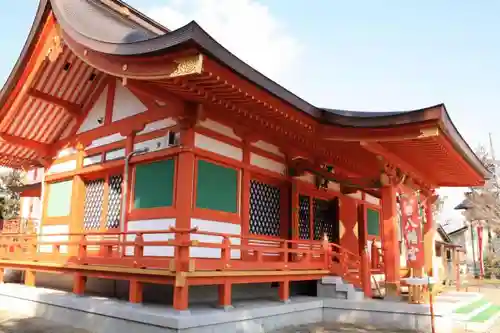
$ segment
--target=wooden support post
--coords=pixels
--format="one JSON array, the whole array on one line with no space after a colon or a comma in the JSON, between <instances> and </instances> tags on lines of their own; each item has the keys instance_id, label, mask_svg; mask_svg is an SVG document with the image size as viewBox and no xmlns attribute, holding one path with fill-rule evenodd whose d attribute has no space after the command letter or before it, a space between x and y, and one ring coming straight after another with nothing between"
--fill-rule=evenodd
<instances>
[{"instance_id":1,"label":"wooden support post","mask_svg":"<svg viewBox=\"0 0 500 333\"><path fill-rule=\"evenodd\" d=\"M180 139L183 150L178 154L176 171L177 177L175 199L177 211L176 224L177 229L187 230L191 229L191 217L194 203L195 179L194 181L195 163L195 156L193 152L195 135L194 128L198 120L198 115L199 105L191 103L185 103L185 114L178 119L180 127ZM182 245L175 247L175 268L178 274L189 270L189 262L190 256L189 251L190 247L185 245L189 243L191 234L187 232L177 232L175 235L175 242ZM187 310L188 306L188 285L185 277L178 275L176 279L174 290L174 299L173 303L174 309L181 311Z\"/></svg>"},{"instance_id":2,"label":"wooden support post","mask_svg":"<svg viewBox=\"0 0 500 333\"><path fill-rule=\"evenodd\" d=\"M5 270L4 268L0 268L0 283L3 283L4 282L4 278Z\"/></svg>"},{"instance_id":3,"label":"wooden support post","mask_svg":"<svg viewBox=\"0 0 500 333\"><path fill-rule=\"evenodd\" d=\"M243 159L244 167L242 170L241 199L241 233L244 238L241 239L241 246L248 246L248 238L247 238L250 234L250 197L251 175L249 168L250 164L250 153L251 147L250 142L247 138L243 138ZM243 250L241 255L243 260L247 260L251 257L248 250Z\"/></svg>"},{"instance_id":4,"label":"wooden support post","mask_svg":"<svg viewBox=\"0 0 500 333\"><path fill-rule=\"evenodd\" d=\"M279 282L279 297L282 302L289 302L290 296L290 283L288 279L284 279L286 280Z\"/></svg>"},{"instance_id":5,"label":"wooden support post","mask_svg":"<svg viewBox=\"0 0 500 333\"><path fill-rule=\"evenodd\" d=\"M435 239L436 227L435 222L433 216L432 207L432 203L429 197L425 202L425 214L426 222L423 227L424 229L423 252L424 250L424 270L426 275L432 275L433 263L433 259L436 255L435 246Z\"/></svg>"},{"instance_id":6,"label":"wooden support post","mask_svg":"<svg viewBox=\"0 0 500 333\"><path fill-rule=\"evenodd\" d=\"M447 281L449 272L448 271L447 258L446 253L446 249L443 243L440 246L441 257L442 265L444 272L444 278L447 283ZM439 274L438 275L439 277Z\"/></svg>"},{"instance_id":7,"label":"wooden support post","mask_svg":"<svg viewBox=\"0 0 500 333\"><path fill-rule=\"evenodd\" d=\"M142 303L143 299L143 283L139 281L136 279L130 279L129 282L129 302L137 304L138 303Z\"/></svg>"},{"instance_id":8,"label":"wooden support post","mask_svg":"<svg viewBox=\"0 0 500 333\"><path fill-rule=\"evenodd\" d=\"M25 273L24 281L25 285L30 286L35 286L36 282L36 275L35 271L31 270L26 270Z\"/></svg>"},{"instance_id":9,"label":"wooden support post","mask_svg":"<svg viewBox=\"0 0 500 333\"><path fill-rule=\"evenodd\" d=\"M360 268L360 278L362 286L363 291L366 297L372 297L371 279L370 258L369 259L368 240L367 222L366 215L366 208L364 204L359 204L357 208L358 240L358 246L361 259Z\"/></svg>"},{"instance_id":10,"label":"wooden support post","mask_svg":"<svg viewBox=\"0 0 500 333\"><path fill-rule=\"evenodd\" d=\"M175 310L180 311L187 311L188 309L188 286L174 286L173 306Z\"/></svg>"},{"instance_id":11,"label":"wooden support post","mask_svg":"<svg viewBox=\"0 0 500 333\"><path fill-rule=\"evenodd\" d=\"M73 292L74 294L79 296L83 296L85 290L85 286L87 278L82 274L80 273L75 273L74 275L73 288Z\"/></svg>"},{"instance_id":12,"label":"wooden support post","mask_svg":"<svg viewBox=\"0 0 500 333\"><path fill-rule=\"evenodd\" d=\"M397 226L398 220L397 216L396 187L391 185L382 188L382 214L383 218L382 233L382 244L384 260L384 267L386 283L386 298L394 298L399 297L400 291L400 254L398 241Z\"/></svg>"},{"instance_id":13,"label":"wooden support post","mask_svg":"<svg viewBox=\"0 0 500 333\"><path fill-rule=\"evenodd\" d=\"M231 283L227 282L224 283L218 286L219 302L219 306L227 310L232 308L232 287Z\"/></svg>"}]
</instances>

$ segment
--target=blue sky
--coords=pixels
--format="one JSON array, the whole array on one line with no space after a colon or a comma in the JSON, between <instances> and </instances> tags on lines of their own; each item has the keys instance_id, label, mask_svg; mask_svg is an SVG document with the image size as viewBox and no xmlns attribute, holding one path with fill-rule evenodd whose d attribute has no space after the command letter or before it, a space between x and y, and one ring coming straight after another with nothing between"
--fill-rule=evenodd
<instances>
[{"instance_id":1,"label":"blue sky","mask_svg":"<svg viewBox=\"0 0 500 333\"><path fill-rule=\"evenodd\" d=\"M488 143L488 132L493 132L494 141L500 153L500 131L496 130L500 121L500 42L495 33L500 30L500 2L494 1L441 0L399 1L355 1L227 0L131 0L129 2L169 27L174 28L195 18L205 29L237 55L310 102L316 105L336 108L370 110L397 110L418 108L444 102L455 124L472 147ZM1 1L0 39L2 44L0 55L0 81L5 79L14 63L27 35L37 4L36 0ZM449 209L461 199L457 191L446 191L449 196L446 215L455 216Z\"/></svg>"}]
</instances>

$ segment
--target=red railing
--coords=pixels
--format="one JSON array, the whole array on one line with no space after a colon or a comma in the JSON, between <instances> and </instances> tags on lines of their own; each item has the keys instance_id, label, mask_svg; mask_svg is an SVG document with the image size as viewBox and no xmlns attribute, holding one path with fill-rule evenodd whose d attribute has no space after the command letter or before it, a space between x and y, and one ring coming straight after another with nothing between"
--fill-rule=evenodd
<instances>
[{"instance_id":1,"label":"red railing","mask_svg":"<svg viewBox=\"0 0 500 333\"><path fill-rule=\"evenodd\" d=\"M179 253L190 253L185 259L191 261L180 265L191 265L190 270L302 270L321 269L330 270L333 274L348 275L354 269L359 268L360 257L336 245L324 241L288 240L254 236L247 237L236 235L202 231L195 229L184 230L171 228L167 230L132 232L85 233L63 234L14 234L6 233L0 234L0 258L7 260L35 260L39 262L59 262L89 265L105 265L127 267L154 268L172 268L171 259L177 258ZM166 240L148 240L152 236L157 239L160 235Z\"/></svg>"},{"instance_id":2,"label":"red railing","mask_svg":"<svg viewBox=\"0 0 500 333\"><path fill-rule=\"evenodd\" d=\"M38 220L33 219L19 218L13 219L3 220L1 225L0 232L3 233L19 234L32 233L35 231L35 226Z\"/></svg>"},{"instance_id":3,"label":"red railing","mask_svg":"<svg viewBox=\"0 0 500 333\"><path fill-rule=\"evenodd\" d=\"M153 281L146 276L154 276L154 283L175 283L174 308L179 309L187 308L187 291L183 291L185 278L197 279L196 284L216 284L223 288L219 298L225 306L230 300L230 287L231 283L263 282L280 281L280 298L287 299L289 292L288 282L295 280L313 279L332 274L341 276L351 283L360 286L360 268L361 257L334 244L329 243L326 237L323 241L289 240L258 236L244 236L188 229L171 228L166 230L131 232L84 233L62 234L0 234L0 268L15 268L27 270L26 284L34 284L33 270L53 270L74 273L74 293L83 294L84 287L83 276L92 274L117 279L129 279L131 286L130 301L139 303L142 298L142 289L138 285L139 281Z\"/></svg>"}]
</instances>

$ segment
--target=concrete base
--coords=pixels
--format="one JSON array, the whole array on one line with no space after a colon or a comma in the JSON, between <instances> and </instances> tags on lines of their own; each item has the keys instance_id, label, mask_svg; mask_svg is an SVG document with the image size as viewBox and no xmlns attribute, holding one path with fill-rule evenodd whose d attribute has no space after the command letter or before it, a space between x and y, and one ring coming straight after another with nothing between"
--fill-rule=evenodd
<instances>
[{"instance_id":1,"label":"concrete base","mask_svg":"<svg viewBox=\"0 0 500 333\"><path fill-rule=\"evenodd\" d=\"M77 297L69 293L48 289L28 287L14 284L2 284L0 288L0 309L16 312L26 316L37 316L75 327L88 330L94 333L134 333L138 332L149 333L171 332L194 333L254 333L267 332L285 327L324 322L367 324L384 328L424 330L430 328L430 318L428 306L376 300L365 300L357 301L334 299L324 299L313 297L296 297L286 304L276 301L253 301L235 302L234 309L225 310L201 305L193 306L188 313L178 313L169 307L148 305L140 306L117 300L100 297ZM449 304L443 307L436 306L436 324L439 332L451 332L451 310Z\"/></svg>"}]
</instances>

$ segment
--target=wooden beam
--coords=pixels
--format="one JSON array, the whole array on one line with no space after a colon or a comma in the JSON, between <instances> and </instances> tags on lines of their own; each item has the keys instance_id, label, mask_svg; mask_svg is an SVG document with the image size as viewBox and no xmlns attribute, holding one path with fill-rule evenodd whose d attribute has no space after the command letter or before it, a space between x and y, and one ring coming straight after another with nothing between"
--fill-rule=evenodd
<instances>
[{"instance_id":1,"label":"wooden beam","mask_svg":"<svg viewBox=\"0 0 500 333\"><path fill-rule=\"evenodd\" d=\"M431 187L435 187L435 181L424 176L421 172L416 169L410 164L395 154L391 152L378 143L372 142L361 141L360 144L363 148L372 153L383 158L388 162L396 166L416 180L429 184Z\"/></svg>"},{"instance_id":2,"label":"wooden beam","mask_svg":"<svg viewBox=\"0 0 500 333\"><path fill-rule=\"evenodd\" d=\"M38 155L42 157L48 154L50 145L46 144L36 141L20 137L11 135L6 133L0 133L0 140L9 144L26 148L35 151Z\"/></svg>"},{"instance_id":3,"label":"wooden beam","mask_svg":"<svg viewBox=\"0 0 500 333\"><path fill-rule=\"evenodd\" d=\"M78 117L82 111L82 107L78 104L70 102L43 92L35 89L31 87L28 91L28 95L32 97L60 107L66 110L70 114L74 117Z\"/></svg>"},{"instance_id":4,"label":"wooden beam","mask_svg":"<svg viewBox=\"0 0 500 333\"><path fill-rule=\"evenodd\" d=\"M415 140L439 136L439 131L437 127L433 127L431 128L426 128L410 131L405 131L405 133L391 132L392 129L364 134L359 134L354 131L350 134L338 134L338 131L334 130L327 131L331 134L326 134L324 139L329 141L352 142L387 142Z\"/></svg>"}]
</instances>

